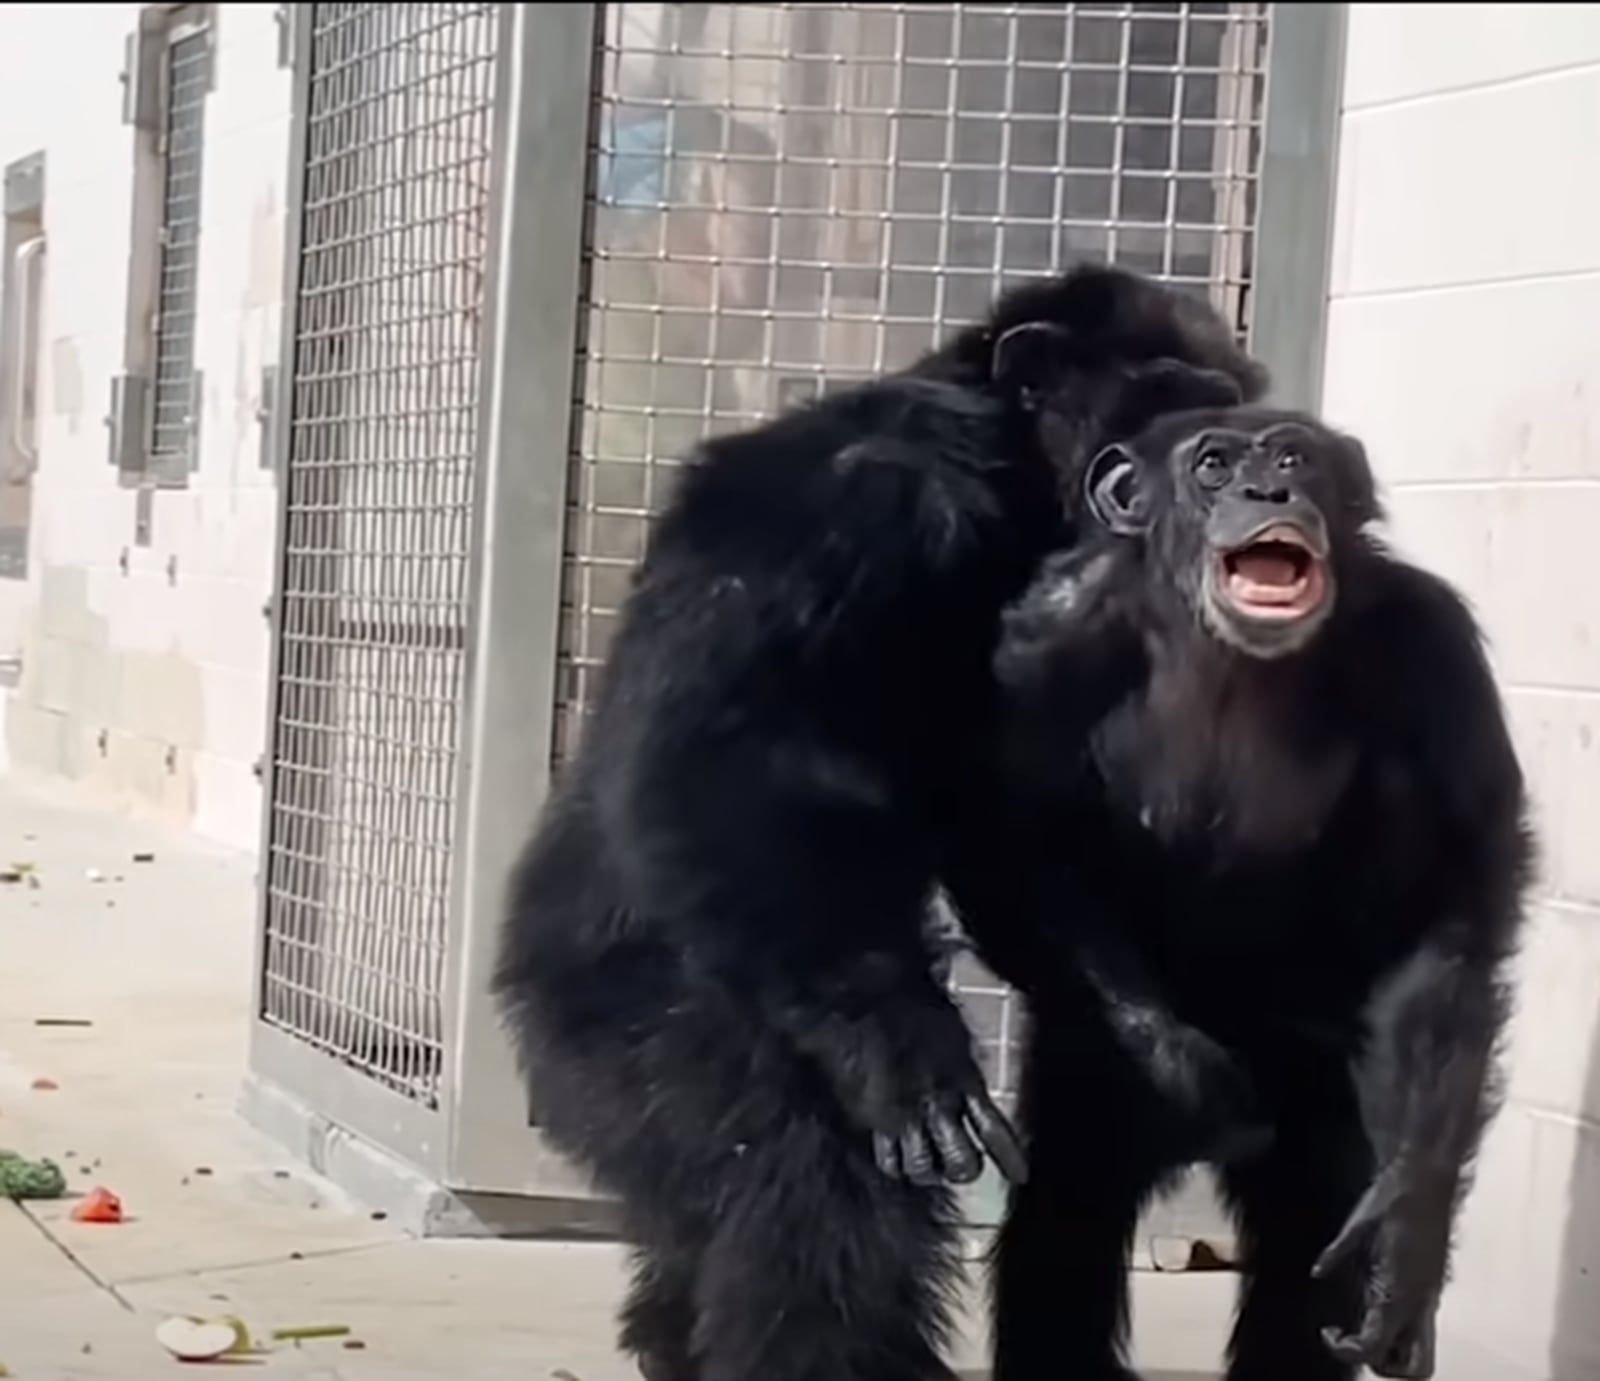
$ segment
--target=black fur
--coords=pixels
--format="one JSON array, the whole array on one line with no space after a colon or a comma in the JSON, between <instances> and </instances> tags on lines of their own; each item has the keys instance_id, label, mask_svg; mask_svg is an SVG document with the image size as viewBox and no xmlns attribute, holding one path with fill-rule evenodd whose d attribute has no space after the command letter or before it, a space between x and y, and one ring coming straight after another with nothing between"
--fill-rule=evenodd
<instances>
[{"instance_id":1,"label":"black fur","mask_svg":"<svg viewBox=\"0 0 1600 1381\"><path fill-rule=\"evenodd\" d=\"M980 1168L966 1128L1001 1147L961 1015L932 975L923 922L944 829L992 698L992 657L1000 612L1050 546L1070 539L1083 462L1104 440L1136 429L1162 408L1255 395L1264 379L1209 310L1142 279L1107 269L1085 269L1001 301L993 316L908 372L829 397L746 433L705 442L658 525L623 616L580 753L560 781L517 873L495 985L546 1133L621 1198L639 1269L623 1314L622 1340L652 1381L938 1381L956 1258L950 1189Z\"/></svg>"},{"instance_id":2,"label":"black fur","mask_svg":"<svg viewBox=\"0 0 1600 1381\"><path fill-rule=\"evenodd\" d=\"M1231 1351L1230 1381L1346 1381L1363 1361L1385 1376L1431 1375L1433 1318L1445 1278L1451 1227L1494 1096L1494 1051L1508 1008L1506 973L1532 862L1521 777L1473 616L1446 583L1393 557L1365 527L1380 511L1361 446L1301 416L1241 409L1163 419L1089 477L1123 536L1101 536L1054 560L1009 615L997 665L1007 698L1008 766L1016 796L989 839L971 841L987 865L1005 844L1014 851L1007 896L983 898L969 924L998 970L1029 993L1034 1016L1023 1099L1031 1175L1015 1196L997 1250L996 1381L1124 1378L1126 1249L1142 1203L1190 1159L1215 1160L1241 1228L1247 1274ZM1254 532L1276 512L1327 531L1332 599L1306 615L1305 638L1234 627L1202 595L1201 563L1218 558L1217 532ZM1233 435L1232 449L1212 455L1209 489L1196 475L1214 436Z\"/></svg>"}]
</instances>

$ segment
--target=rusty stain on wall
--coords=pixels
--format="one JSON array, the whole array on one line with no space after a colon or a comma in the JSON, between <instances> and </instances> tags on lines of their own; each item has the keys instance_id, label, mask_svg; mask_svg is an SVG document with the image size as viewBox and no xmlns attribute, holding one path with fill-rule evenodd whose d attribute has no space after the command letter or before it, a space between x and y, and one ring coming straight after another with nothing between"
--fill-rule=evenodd
<instances>
[{"instance_id":1,"label":"rusty stain on wall","mask_svg":"<svg viewBox=\"0 0 1600 1381\"><path fill-rule=\"evenodd\" d=\"M11 764L25 769L63 776L187 825L196 810L195 755L204 738L204 703L200 667L175 649L157 652L112 646L107 618L89 606L87 574L82 567L46 566L41 570L40 595L26 632L22 681L6 701L4 730Z\"/></svg>"}]
</instances>

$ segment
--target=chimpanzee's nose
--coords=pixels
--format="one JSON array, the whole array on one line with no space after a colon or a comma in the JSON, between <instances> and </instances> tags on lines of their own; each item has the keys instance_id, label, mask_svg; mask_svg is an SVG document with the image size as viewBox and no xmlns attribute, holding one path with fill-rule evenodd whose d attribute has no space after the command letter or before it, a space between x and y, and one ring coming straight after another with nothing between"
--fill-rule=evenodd
<instances>
[{"instance_id":1,"label":"chimpanzee's nose","mask_svg":"<svg viewBox=\"0 0 1600 1381\"><path fill-rule=\"evenodd\" d=\"M1283 505L1289 503L1292 497L1291 491L1285 487L1265 487L1261 485L1246 483L1242 490L1244 497L1252 501L1277 505Z\"/></svg>"}]
</instances>

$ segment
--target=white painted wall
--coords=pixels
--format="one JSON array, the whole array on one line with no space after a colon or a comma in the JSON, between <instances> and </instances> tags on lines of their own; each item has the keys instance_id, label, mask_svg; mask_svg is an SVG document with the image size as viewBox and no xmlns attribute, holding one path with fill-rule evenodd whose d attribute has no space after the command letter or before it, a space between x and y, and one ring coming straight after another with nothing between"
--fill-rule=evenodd
<instances>
[{"instance_id":1,"label":"white painted wall","mask_svg":"<svg viewBox=\"0 0 1600 1381\"><path fill-rule=\"evenodd\" d=\"M1457 1357L1484 1352L1553 1381L1593 1381L1600 1371L1600 847L1600 359L1600 4L1365 4L1352 6L1339 169L1325 411L1364 437L1389 494L1399 544L1467 590L1486 624L1538 806L1546 851L1544 886L1522 968L1521 1009L1511 1059L1510 1103L1492 1135L1467 1220L1447 1321Z\"/></svg>"},{"instance_id":2,"label":"white painted wall","mask_svg":"<svg viewBox=\"0 0 1600 1381\"><path fill-rule=\"evenodd\" d=\"M123 39L136 22L137 5L8 4L0 7L0 165L42 148L48 157L42 428L28 581L0 583L0 656L20 647L25 658L22 683L6 695L1 753L10 765L78 778L138 807L177 817L204 836L247 850L257 847L260 791L251 769L263 742L269 642L261 610L270 588L275 486L258 464L257 408L262 364L276 362L289 101L289 76L278 68L272 5L218 5L215 91L207 98L197 362L206 382L200 465L187 490L156 494L152 545L134 547L134 499L108 463L105 416L110 376L120 367L129 242L133 131L120 120Z\"/></svg>"}]
</instances>

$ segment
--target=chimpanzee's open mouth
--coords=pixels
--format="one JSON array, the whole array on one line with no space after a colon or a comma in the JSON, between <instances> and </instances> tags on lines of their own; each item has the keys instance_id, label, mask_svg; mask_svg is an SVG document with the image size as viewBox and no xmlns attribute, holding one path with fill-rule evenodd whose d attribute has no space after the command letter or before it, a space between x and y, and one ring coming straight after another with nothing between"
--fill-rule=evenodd
<instances>
[{"instance_id":1,"label":"chimpanzee's open mouth","mask_svg":"<svg viewBox=\"0 0 1600 1381\"><path fill-rule=\"evenodd\" d=\"M1292 621L1316 612L1326 596L1328 585L1325 560L1314 551L1306 534L1296 525L1281 523L1264 530L1247 543L1219 555L1220 584L1228 602L1237 613L1254 620Z\"/></svg>"}]
</instances>

